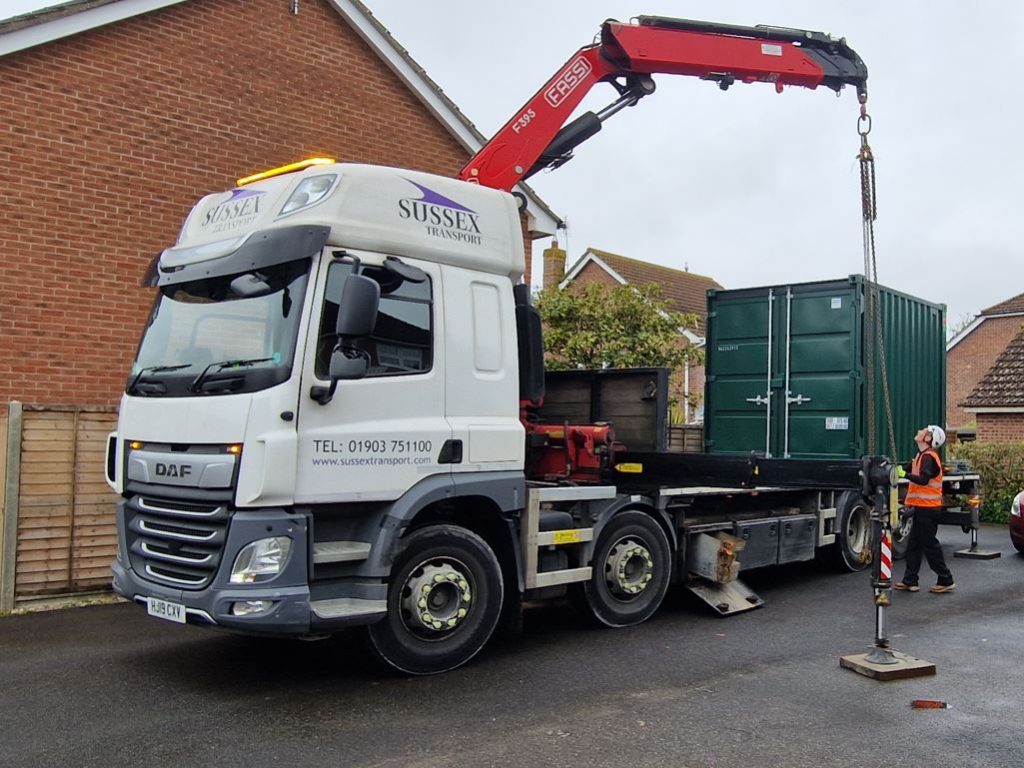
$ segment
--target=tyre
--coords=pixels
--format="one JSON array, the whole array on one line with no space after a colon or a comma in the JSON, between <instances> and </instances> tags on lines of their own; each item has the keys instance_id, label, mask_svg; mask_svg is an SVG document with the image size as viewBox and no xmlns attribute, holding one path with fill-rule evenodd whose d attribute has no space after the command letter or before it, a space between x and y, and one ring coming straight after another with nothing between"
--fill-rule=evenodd
<instances>
[{"instance_id":1,"label":"tyre","mask_svg":"<svg viewBox=\"0 0 1024 768\"><path fill-rule=\"evenodd\" d=\"M896 527L892 529L892 540L893 560L900 560L905 558L909 543L910 536L913 525L913 515L903 513L900 517L899 522Z\"/></svg>"},{"instance_id":2,"label":"tyre","mask_svg":"<svg viewBox=\"0 0 1024 768\"><path fill-rule=\"evenodd\" d=\"M503 587L500 565L492 550L482 538L463 528L451 525L432 525L414 531L406 536L393 566L387 600L387 613L384 619L366 628L372 650L384 663L402 672L415 675L435 674L456 668L466 663L481 650L493 632L501 614Z\"/></svg>"},{"instance_id":3,"label":"tyre","mask_svg":"<svg viewBox=\"0 0 1024 768\"><path fill-rule=\"evenodd\" d=\"M578 587L574 595L576 604L598 623L610 627L623 627L638 624L650 618L659 607L669 586L672 562L669 541L664 531L649 515L636 511L626 511L613 516L604 527L597 542L592 563L593 571L592 578Z\"/></svg>"},{"instance_id":4,"label":"tyre","mask_svg":"<svg viewBox=\"0 0 1024 768\"><path fill-rule=\"evenodd\" d=\"M871 508L859 493L848 492L841 495L837 504L836 526L835 528L836 542L824 551L825 561L838 571L860 572L870 565L873 556Z\"/></svg>"}]
</instances>

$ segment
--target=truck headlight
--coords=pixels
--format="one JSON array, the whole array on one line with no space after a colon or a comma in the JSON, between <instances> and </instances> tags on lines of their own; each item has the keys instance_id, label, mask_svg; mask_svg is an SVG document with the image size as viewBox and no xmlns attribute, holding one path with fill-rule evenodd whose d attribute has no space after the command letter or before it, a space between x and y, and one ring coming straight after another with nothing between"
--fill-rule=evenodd
<instances>
[{"instance_id":1,"label":"truck headlight","mask_svg":"<svg viewBox=\"0 0 1024 768\"><path fill-rule=\"evenodd\" d=\"M303 180L294 190L282 208L279 215L283 215L311 206L325 198L333 187L338 177L336 174L314 176Z\"/></svg>"},{"instance_id":2,"label":"truck headlight","mask_svg":"<svg viewBox=\"0 0 1024 768\"><path fill-rule=\"evenodd\" d=\"M235 560L230 576L230 582L236 584L246 584L267 581L279 575L288 562L292 547L292 540L288 537L271 537L252 542L241 549Z\"/></svg>"}]
</instances>

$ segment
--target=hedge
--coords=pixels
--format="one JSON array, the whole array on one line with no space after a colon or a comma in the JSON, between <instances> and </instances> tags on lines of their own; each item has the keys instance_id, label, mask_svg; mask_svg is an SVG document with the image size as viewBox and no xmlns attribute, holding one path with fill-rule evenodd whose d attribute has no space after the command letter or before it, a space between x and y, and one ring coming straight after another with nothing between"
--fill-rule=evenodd
<instances>
[{"instance_id":1,"label":"hedge","mask_svg":"<svg viewBox=\"0 0 1024 768\"><path fill-rule=\"evenodd\" d=\"M986 522L1007 523L1013 498L1024 489L1024 443L969 442L956 444L951 451L951 457L969 462L972 471L977 472L981 477L982 497L981 520Z\"/></svg>"}]
</instances>

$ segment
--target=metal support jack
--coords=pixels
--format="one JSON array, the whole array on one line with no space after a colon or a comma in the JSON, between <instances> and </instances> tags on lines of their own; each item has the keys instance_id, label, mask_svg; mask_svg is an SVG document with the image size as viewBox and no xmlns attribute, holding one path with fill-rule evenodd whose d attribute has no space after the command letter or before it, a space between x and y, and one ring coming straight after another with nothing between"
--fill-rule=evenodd
<instances>
[{"instance_id":1,"label":"metal support jack","mask_svg":"<svg viewBox=\"0 0 1024 768\"><path fill-rule=\"evenodd\" d=\"M878 542L878 550L874 559L872 584L874 592L875 616L875 645L873 650L865 656L865 660L873 664L886 665L895 664L899 662L890 647L887 635L887 610L891 606L892 586L892 558L891 531L887 520L881 520L875 509L873 515L873 541Z\"/></svg>"},{"instance_id":2,"label":"metal support jack","mask_svg":"<svg viewBox=\"0 0 1024 768\"><path fill-rule=\"evenodd\" d=\"M721 616L725 616L761 607L764 601L737 578L740 568L738 556L746 546L743 540L724 532L714 534L700 533L692 537L687 554L687 561L691 576L687 584L689 590Z\"/></svg>"},{"instance_id":3,"label":"metal support jack","mask_svg":"<svg viewBox=\"0 0 1024 768\"><path fill-rule=\"evenodd\" d=\"M971 508L971 531L970 529L971 542L969 548L955 551L953 556L957 557L975 559L995 559L1001 557L1001 552L992 550L983 550L978 548L978 531L980 523L980 512L981 500L980 496L972 496L969 500L969 504Z\"/></svg>"},{"instance_id":4,"label":"metal support jack","mask_svg":"<svg viewBox=\"0 0 1024 768\"><path fill-rule=\"evenodd\" d=\"M873 499L872 517L875 548L872 580L875 610L875 636L874 647L869 653L844 656L840 658L840 666L877 680L886 680L931 675L936 674L936 665L892 649L887 636L887 610L891 606L892 588L892 518L896 511L894 500L896 484L895 466L891 467L890 477L887 481L880 477L870 477L865 465L865 485L870 485L870 493L864 492Z\"/></svg>"}]
</instances>

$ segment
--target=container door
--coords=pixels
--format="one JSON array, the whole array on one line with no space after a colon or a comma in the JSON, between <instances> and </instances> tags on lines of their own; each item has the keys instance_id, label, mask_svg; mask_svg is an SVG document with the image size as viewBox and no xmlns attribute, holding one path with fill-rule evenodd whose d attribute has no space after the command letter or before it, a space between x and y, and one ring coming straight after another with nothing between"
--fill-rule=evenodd
<instances>
[{"instance_id":1,"label":"container door","mask_svg":"<svg viewBox=\"0 0 1024 768\"><path fill-rule=\"evenodd\" d=\"M777 327L775 294L772 289L761 292L745 292L741 295L712 297L708 320L707 370L712 373L706 381L706 451L714 453L748 453L752 451L772 456L772 414L775 407L774 387L770 375L773 369L777 352L772 341Z\"/></svg>"},{"instance_id":2,"label":"container door","mask_svg":"<svg viewBox=\"0 0 1024 768\"><path fill-rule=\"evenodd\" d=\"M833 283L820 286L800 286L779 290L778 300L785 327L779 338L784 343L778 360L782 383L778 396L775 455L783 457L810 458L854 457L860 454L856 428L859 418L861 376L858 359L860 303L859 294L848 284Z\"/></svg>"}]
</instances>

